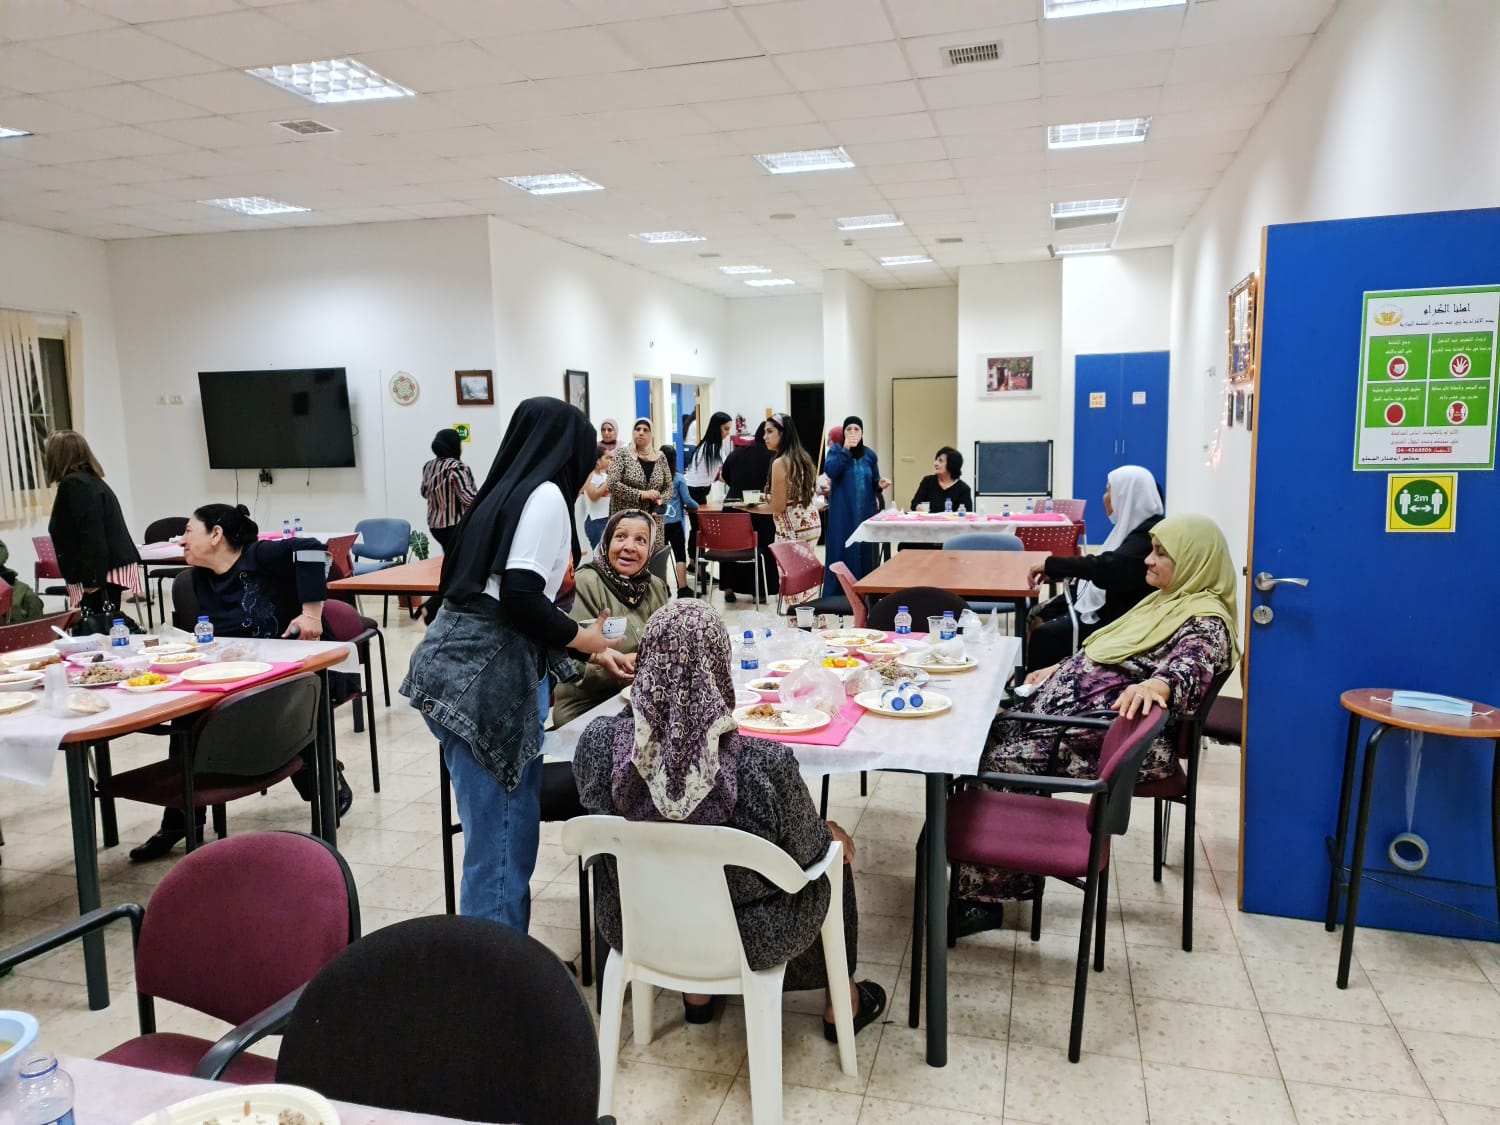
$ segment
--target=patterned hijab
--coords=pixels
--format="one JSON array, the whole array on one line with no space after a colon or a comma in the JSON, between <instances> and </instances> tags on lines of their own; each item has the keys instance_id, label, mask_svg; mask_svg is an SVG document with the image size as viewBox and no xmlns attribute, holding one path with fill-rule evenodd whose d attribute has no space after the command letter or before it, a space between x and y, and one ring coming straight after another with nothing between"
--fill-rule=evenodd
<instances>
[{"instance_id":1,"label":"patterned hijab","mask_svg":"<svg viewBox=\"0 0 1500 1125\"><path fill-rule=\"evenodd\" d=\"M719 615L705 604L692 599L672 602L651 616L640 640L630 703L634 725L620 724L614 745L611 789L616 810L627 819L722 824L732 817L737 797L738 740L733 736L738 726L732 715L734 694L729 636Z\"/></svg>"},{"instance_id":2,"label":"patterned hijab","mask_svg":"<svg viewBox=\"0 0 1500 1125\"><path fill-rule=\"evenodd\" d=\"M620 522L628 518L644 521L648 530L648 556L656 525L650 514L638 509L625 509L609 517L602 532L597 555L581 569L591 569L600 574L611 593L630 609L637 607L649 593L653 576L648 565L649 558L635 575L625 575L615 569L609 558L609 545Z\"/></svg>"}]
</instances>

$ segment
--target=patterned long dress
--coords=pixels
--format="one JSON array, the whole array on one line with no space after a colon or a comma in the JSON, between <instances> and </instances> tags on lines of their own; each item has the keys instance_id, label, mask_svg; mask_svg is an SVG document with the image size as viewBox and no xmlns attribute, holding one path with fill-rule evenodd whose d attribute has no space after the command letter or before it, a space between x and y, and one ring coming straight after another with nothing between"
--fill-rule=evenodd
<instances>
[{"instance_id":1,"label":"patterned long dress","mask_svg":"<svg viewBox=\"0 0 1500 1125\"><path fill-rule=\"evenodd\" d=\"M1216 617L1191 618L1163 643L1118 665L1098 665L1082 650L1064 661L1021 711L1062 717L1112 707L1126 686L1155 678L1170 686L1169 709L1173 715L1191 714L1201 703L1213 679L1232 665L1233 655L1226 626ZM1092 728L1061 728L996 718L979 764L979 772L1038 774L1084 778L1096 778L1104 731ZM956 892L963 900L993 902L1029 893L1030 877L996 868L960 865ZM1171 722L1147 753L1140 772L1142 781L1169 776L1173 765L1175 730Z\"/></svg>"}]
</instances>

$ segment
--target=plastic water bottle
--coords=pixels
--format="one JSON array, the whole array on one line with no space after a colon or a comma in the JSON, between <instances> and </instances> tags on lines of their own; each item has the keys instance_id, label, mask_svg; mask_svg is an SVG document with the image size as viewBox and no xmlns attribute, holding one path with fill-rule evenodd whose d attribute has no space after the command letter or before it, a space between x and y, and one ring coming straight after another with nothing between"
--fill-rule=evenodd
<instances>
[{"instance_id":1,"label":"plastic water bottle","mask_svg":"<svg viewBox=\"0 0 1500 1125\"><path fill-rule=\"evenodd\" d=\"M70 1076L58 1066L57 1059L52 1054L38 1054L27 1058L20 1068L16 1102L16 1125L74 1125L74 1085Z\"/></svg>"},{"instance_id":2,"label":"plastic water bottle","mask_svg":"<svg viewBox=\"0 0 1500 1125\"><path fill-rule=\"evenodd\" d=\"M1002 518L1008 520L1011 516L1010 506L1008 502L1004 502L1002 508Z\"/></svg>"},{"instance_id":3,"label":"plastic water bottle","mask_svg":"<svg viewBox=\"0 0 1500 1125\"><path fill-rule=\"evenodd\" d=\"M952 611L945 611L941 622L939 635L940 641L949 641L955 639L957 632L957 621Z\"/></svg>"},{"instance_id":4,"label":"plastic water bottle","mask_svg":"<svg viewBox=\"0 0 1500 1125\"><path fill-rule=\"evenodd\" d=\"M966 516L966 505L960 504L957 510L960 517Z\"/></svg>"},{"instance_id":5,"label":"plastic water bottle","mask_svg":"<svg viewBox=\"0 0 1500 1125\"><path fill-rule=\"evenodd\" d=\"M195 643L200 646L212 644L214 640L214 630L210 618L206 615L199 615L194 628Z\"/></svg>"},{"instance_id":6,"label":"plastic water bottle","mask_svg":"<svg viewBox=\"0 0 1500 1125\"><path fill-rule=\"evenodd\" d=\"M110 645L115 655L120 655L130 646L130 632L123 618L114 618L110 631Z\"/></svg>"},{"instance_id":7,"label":"plastic water bottle","mask_svg":"<svg viewBox=\"0 0 1500 1125\"><path fill-rule=\"evenodd\" d=\"M740 653L740 670L742 680L746 681L756 678L759 673L759 659L754 630L745 630L743 635Z\"/></svg>"},{"instance_id":8,"label":"plastic water bottle","mask_svg":"<svg viewBox=\"0 0 1500 1125\"><path fill-rule=\"evenodd\" d=\"M919 711L923 707L924 699L919 687L914 682L904 681L897 687L904 695L907 705L913 710Z\"/></svg>"},{"instance_id":9,"label":"plastic water bottle","mask_svg":"<svg viewBox=\"0 0 1500 1125\"><path fill-rule=\"evenodd\" d=\"M881 706L889 710L898 712L904 710L907 704L906 696L899 686L883 689L881 696Z\"/></svg>"},{"instance_id":10,"label":"plastic water bottle","mask_svg":"<svg viewBox=\"0 0 1500 1125\"><path fill-rule=\"evenodd\" d=\"M292 538L292 527L290 519L284 519L282 537L285 538Z\"/></svg>"},{"instance_id":11,"label":"plastic water bottle","mask_svg":"<svg viewBox=\"0 0 1500 1125\"><path fill-rule=\"evenodd\" d=\"M1050 515L1054 513L1054 500L1050 497L1046 499L1044 509L1046 514Z\"/></svg>"},{"instance_id":12,"label":"plastic water bottle","mask_svg":"<svg viewBox=\"0 0 1500 1125\"><path fill-rule=\"evenodd\" d=\"M900 605L894 619L895 631L898 635L906 635L912 632L912 617L907 606Z\"/></svg>"},{"instance_id":13,"label":"plastic water bottle","mask_svg":"<svg viewBox=\"0 0 1500 1125\"><path fill-rule=\"evenodd\" d=\"M950 514L953 512L953 504L951 498L946 498L944 502L944 514Z\"/></svg>"},{"instance_id":14,"label":"plastic water bottle","mask_svg":"<svg viewBox=\"0 0 1500 1125\"><path fill-rule=\"evenodd\" d=\"M297 516L293 518L294 529L295 535L299 537L303 535L303 525L300 516Z\"/></svg>"}]
</instances>

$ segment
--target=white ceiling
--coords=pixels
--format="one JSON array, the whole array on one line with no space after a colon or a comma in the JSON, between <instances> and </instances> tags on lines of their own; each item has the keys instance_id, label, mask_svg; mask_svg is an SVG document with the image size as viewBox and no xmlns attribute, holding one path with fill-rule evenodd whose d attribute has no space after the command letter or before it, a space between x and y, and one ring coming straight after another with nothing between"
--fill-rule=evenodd
<instances>
[{"instance_id":1,"label":"white ceiling","mask_svg":"<svg viewBox=\"0 0 1500 1125\"><path fill-rule=\"evenodd\" d=\"M488 214L702 288L734 296L817 290L822 269L847 269L880 289L951 284L960 265L1042 259L1051 240L1050 201L1127 196L1116 248L1170 244L1239 149L1336 0L1193 0L1188 6L1060 20L1040 19L1041 0L0 0L0 124L35 134L0 141L0 219L105 239ZM341 106L318 106L242 73L242 68L350 55L419 94L414 98ZM1146 143L1048 153L1045 125L1139 115L1154 117ZM857 164L852 170L772 177L752 154L842 144ZM537 199L494 177L574 170L609 190ZM260 194L311 208L307 213L250 219L200 204L202 199ZM756 291L715 267L756 263L797 281L798 286ZM941 49L1000 39L1000 62L947 68ZM842 235L834 218L893 211L907 227ZM693 229L708 241L652 247L628 236L655 229ZM300 139L272 122L311 117L340 131ZM930 253L935 264L883 269L879 256Z\"/></svg>"}]
</instances>

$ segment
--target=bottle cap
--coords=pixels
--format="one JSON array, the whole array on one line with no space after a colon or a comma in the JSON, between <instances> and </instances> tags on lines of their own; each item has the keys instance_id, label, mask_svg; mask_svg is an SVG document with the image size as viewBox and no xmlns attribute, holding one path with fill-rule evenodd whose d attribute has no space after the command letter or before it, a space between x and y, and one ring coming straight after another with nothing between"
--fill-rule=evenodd
<instances>
[{"instance_id":1,"label":"bottle cap","mask_svg":"<svg viewBox=\"0 0 1500 1125\"><path fill-rule=\"evenodd\" d=\"M199 615L196 620L200 622L205 622L209 621L209 615Z\"/></svg>"},{"instance_id":2,"label":"bottle cap","mask_svg":"<svg viewBox=\"0 0 1500 1125\"><path fill-rule=\"evenodd\" d=\"M114 618L112 624L115 625L124 625L124 618Z\"/></svg>"},{"instance_id":3,"label":"bottle cap","mask_svg":"<svg viewBox=\"0 0 1500 1125\"><path fill-rule=\"evenodd\" d=\"M20 1079L29 1079L41 1077L57 1069L58 1063L55 1056L43 1053L31 1056L23 1063L19 1073Z\"/></svg>"},{"instance_id":4,"label":"bottle cap","mask_svg":"<svg viewBox=\"0 0 1500 1125\"><path fill-rule=\"evenodd\" d=\"M898 611L902 613L906 613L910 611L906 605L898 605Z\"/></svg>"},{"instance_id":5,"label":"bottle cap","mask_svg":"<svg viewBox=\"0 0 1500 1125\"><path fill-rule=\"evenodd\" d=\"M744 638L748 640L754 640L754 634L753 630L748 630L748 629L744 631Z\"/></svg>"}]
</instances>

